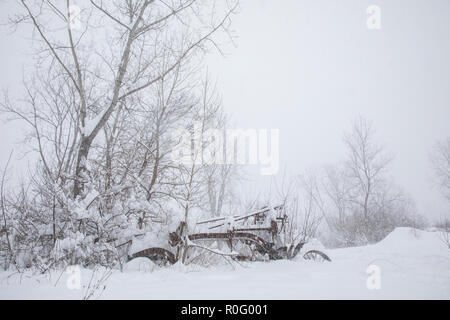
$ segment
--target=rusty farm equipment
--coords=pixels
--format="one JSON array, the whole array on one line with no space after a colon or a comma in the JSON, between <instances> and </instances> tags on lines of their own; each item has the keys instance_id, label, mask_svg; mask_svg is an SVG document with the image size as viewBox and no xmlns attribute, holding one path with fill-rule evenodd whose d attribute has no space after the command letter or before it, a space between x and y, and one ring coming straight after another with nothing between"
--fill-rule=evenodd
<instances>
[{"instance_id":1,"label":"rusty farm equipment","mask_svg":"<svg viewBox=\"0 0 450 320\"><path fill-rule=\"evenodd\" d=\"M255 212L241 216L225 217L219 217L198 222L195 228L201 232L189 233L185 222L181 222L175 231L169 233L167 244L163 247L150 247L130 255L129 259L140 257L146 257L158 263L173 264L187 256L189 248L199 248L219 254L230 256L233 260L245 261L292 259L299 254L306 242L302 241L286 246L281 240L281 236L289 221L283 210L282 206L265 207ZM303 258L308 260L331 261L326 254L318 250L310 250L302 254ZM227 251L219 251L209 245L213 242L225 244Z\"/></svg>"}]
</instances>

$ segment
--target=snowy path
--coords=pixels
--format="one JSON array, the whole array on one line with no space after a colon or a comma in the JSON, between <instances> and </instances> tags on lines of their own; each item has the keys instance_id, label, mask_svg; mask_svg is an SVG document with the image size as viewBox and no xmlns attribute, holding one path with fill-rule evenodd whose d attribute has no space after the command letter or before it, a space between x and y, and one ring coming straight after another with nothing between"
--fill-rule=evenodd
<instances>
[{"instance_id":1,"label":"snowy path","mask_svg":"<svg viewBox=\"0 0 450 320\"><path fill-rule=\"evenodd\" d=\"M122 273L116 272L108 279L105 290L101 296L102 299L450 299L450 250L441 243L437 234L433 232L414 231L406 228L399 228L378 244L370 246L331 250L327 251L332 259L332 263L305 261L278 261L248 264L244 267L237 266L235 271L228 266L195 270L181 266L175 266L150 272L129 271ZM83 295L83 290L69 290L66 286L67 275L63 274L56 287L54 285L60 275L55 273L51 277L43 276L22 277L20 285L18 275L11 275L5 272L0 274L0 299L30 298L61 299L80 299ZM377 290L368 290L366 283L369 276L366 272L368 265L377 265L381 271L381 288ZM90 271L82 270L83 284L90 280Z\"/></svg>"}]
</instances>

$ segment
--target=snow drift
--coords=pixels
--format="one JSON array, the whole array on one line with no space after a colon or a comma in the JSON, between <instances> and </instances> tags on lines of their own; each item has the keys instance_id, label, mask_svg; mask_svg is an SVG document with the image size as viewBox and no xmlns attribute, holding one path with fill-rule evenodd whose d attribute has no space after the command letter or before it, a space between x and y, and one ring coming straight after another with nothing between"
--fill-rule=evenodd
<instances>
[{"instance_id":1,"label":"snow drift","mask_svg":"<svg viewBox=\"0 0 450 320\"><path fill-rule=\"evenodd\" d=\"M432 232L420 230L412 228L400 227L402 228L397 228L382 240L373 246L383 250L390 251L414 253L431 254L431 253L444 254L449 251L448 247L444 244L439 235L439 232Z\"/></svg>"}]
</instances>

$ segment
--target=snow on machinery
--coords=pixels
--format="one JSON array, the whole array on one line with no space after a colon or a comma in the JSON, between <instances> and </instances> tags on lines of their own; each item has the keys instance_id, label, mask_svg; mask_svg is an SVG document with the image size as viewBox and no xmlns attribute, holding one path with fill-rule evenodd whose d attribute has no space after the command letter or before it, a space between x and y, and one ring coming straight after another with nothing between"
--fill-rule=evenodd
<instances>
[{"instance_id":1,"label":"snow on machinery","mask_svg":"<svg viewBox=\"0 0 450 320\"><path fill-rule=\"evenodd\" d=\"M129 260L140 257L146 257L157 263L164 264L168 263L173 264L180 260L185 261L189 254L190 248L198 248L221 255L230 257L235 260L242 261L255 261L289 259L296 257L306 243L303 239L296 244L284 245L281 236L289 221L289 217L284 213L282 205L274 207L265 207L255 212L241 216L225 217L219 217L198 222L195 229L201 232L189 233L185 221L180 222L175 232L169 232L167 245L163 247L150 247L128 256ZM310 250L302 254L303 258L309 260L332 261L326 254L318 250ZM215 248L220 244L225 244L226 250Z\"/></svg>"}]
</instances>

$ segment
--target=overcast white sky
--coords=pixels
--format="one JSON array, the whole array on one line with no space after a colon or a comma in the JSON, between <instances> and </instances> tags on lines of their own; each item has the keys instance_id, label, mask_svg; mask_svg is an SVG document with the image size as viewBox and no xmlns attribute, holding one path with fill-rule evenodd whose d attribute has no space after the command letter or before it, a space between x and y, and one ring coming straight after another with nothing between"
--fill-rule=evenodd
<instances>
[{"instance_id":1,"label":"overcast white sky","mask_svg":"<svg viewBox=\"0 0 450 320\"><path fill-rule=\"evenodd\" d=\"M231 113L240 128L280 128L281 162L291 172L299 172L337 161L344 156L342 134L356 117L361 115L373 121L379 139L395 157L392 167L392 174L396 182L415 198L419 210L428 216L437 217L449 211L450 205L446 203L433 185L428 153L435 140L450 136L450 0L391 0L387 1L335 0L247 0L242 2L242 13L235 18L235 28L238 34L237 48L228 50L230 54L227 58L215 57L211 59L211 72L218 77L226 109ZM366 27L367 7L373 3L381 8L381 30L370 30Z\"/></svg>"},{"instance_id":2,"label":"overcast white sky","mask_svg":"<svg viewBox=\"0 0 450 320\"><path fill-rule=\"evenodd\" d=\"M209 70L213 78L217 78L227 111L231 114L237 126L243 128L280 128L280 163L293 173L298 173L340 160L344 155L342 133L349 128L352 120L361 115L373 121L379 139L395 157L391 172L395 182L412 195L420 212L435 219L450 211L450 204L445 202L433 184L429 160L430 147L438 140L450 136L450 0L282 0L242 0L241 11L235 18L234 28L238 34L237 48L227 48L228 56L224 58L219 55L208 57ZM9 29L0 26L0 86L8 86L13 90L19 86L22 78L22 65L27 59L27 40L22 33L9 35ZM20 137L18 125L1 123L0 164L4 166L9 152ZM366 28L367 7L373 4L381 8L381 30L370 30ZM0 16L3 21L12 6L10 1L0 2ZM258 178L260 182L269 182L269 178Z\"/></svg>"}]
</instances>

